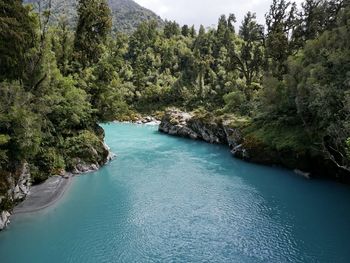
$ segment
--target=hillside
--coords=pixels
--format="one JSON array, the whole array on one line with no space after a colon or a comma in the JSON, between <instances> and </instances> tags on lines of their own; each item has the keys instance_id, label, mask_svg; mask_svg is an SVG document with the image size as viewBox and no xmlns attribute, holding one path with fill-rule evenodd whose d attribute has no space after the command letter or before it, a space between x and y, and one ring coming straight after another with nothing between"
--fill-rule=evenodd
<instances>
[{"instance_id":1,"label":"hillside","mask_svg":"<svg viewBox=\"0 0 350 263\"><path fill-rule=\"evenodd\" d=\"M149 20L157 20L160 25L164 24L163 23L162 19L153 12L141 6L135 2L131 0L109 0L109 4L112 11L113 21L113 31L120 32L129 33L133 31L141 22ZM61 17L64 16L68 17L69 24L73 26L76 22L77 16L76 12L77 0L52 0L52 11L51 22L54 23ZM40 1L40 0L24 0L24 3L36 3ZM49 0L41 0L41 2L47 3Z\"/></svg>"}]
</instances>

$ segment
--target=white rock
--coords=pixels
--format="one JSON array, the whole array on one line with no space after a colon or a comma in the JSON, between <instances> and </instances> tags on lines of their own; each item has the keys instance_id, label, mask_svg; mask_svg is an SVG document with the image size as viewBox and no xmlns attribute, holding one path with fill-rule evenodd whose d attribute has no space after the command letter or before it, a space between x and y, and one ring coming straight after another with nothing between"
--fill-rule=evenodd
<instances>
[{"instance_id":1,"label":"white rock","mask_svg":"<svg viewBox=\"0 0 350 263\"><path fill-rule=\"evenodd\" d=\"M2 211L0 215L0 230L2 230L7 227L7 226L10 222L10 218L11 214L7 211Z\"/></svg>"},{"instance_id":2,"label":"white rock","mask_svg":"<svg viewBox=\"0 0 350 263\"><path fill-rule=\"evenodd\" d=\"M146 123L146 125L153 126L157 126L162 122L156 120Z\"/></svg>"},{"instance_id":3,"label":"white rock","mask_svg":"<svg viewBox=\"0 0 350 263\"><path fill-rule=\"evenodd\" d=\"M295 169L294 172L296 174L302 176L307 179L310 179L310 173L304 172L298 169Z\"/></svg>"}]
</instances>

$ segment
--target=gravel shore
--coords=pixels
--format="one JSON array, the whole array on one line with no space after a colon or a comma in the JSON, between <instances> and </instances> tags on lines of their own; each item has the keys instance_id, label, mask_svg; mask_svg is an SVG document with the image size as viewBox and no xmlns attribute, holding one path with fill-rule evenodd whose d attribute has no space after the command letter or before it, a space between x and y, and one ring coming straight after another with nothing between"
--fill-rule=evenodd
<instances>
[{"instance_id":1,"label":"gravel shore","mask_svg":"<svg viewBox=\"0 0 350 263\"><path fill-rule=\"evenodd\" d=\"M39 185L32 186L30 190L30 194L26 198L26 199L15 207L13 211L13 215L24 213L30 213L39 211L48 207L52 205L58 201L64 194L70 185L72 181L72 176L63 177L59 176L55 176L48 179L43 183Z\"/></svg>"}]
</instances>

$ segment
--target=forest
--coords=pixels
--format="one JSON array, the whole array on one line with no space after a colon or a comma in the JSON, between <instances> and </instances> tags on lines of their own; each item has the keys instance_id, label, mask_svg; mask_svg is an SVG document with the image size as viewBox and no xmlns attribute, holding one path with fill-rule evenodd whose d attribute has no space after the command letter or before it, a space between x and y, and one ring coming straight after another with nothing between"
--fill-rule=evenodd
<instances>
[{"instance_id":1,"label":"forest","mask_svg":"<svg viewBox=\"0 0 350 263\"><path fill-rule=\"evenodd\" d=\"M98 159L99 155L89 154L91 147L100 143L102 132L96 124L118 120L131 120L138 114L159 114L170 106L184 110L243 119L247 144L257 144L282 154L291 154L308 158L315 156L321 157L350 175L350 6L348 0L307 0L300 6L286 0L273 0L267 13L265 25L258 24L255 13L248 12L242 21L237 21L234 14L220 16L216 28L195 27L191 25L180 25L174 21L167 21L160 27L152 20L141 23L135 31L130 34L112 32L112 22L111 11L106 0L79 0L77 8L78 18L76 27L72 30L66 17L62 15L55 24L49 23L51 14L50 2L39 10L33 5L23 5L21 0L0 0L0 179L25 160L29 163L34 182L40 182L49 176L72 168L76 157Z\"/></svg>"}]
</instances>

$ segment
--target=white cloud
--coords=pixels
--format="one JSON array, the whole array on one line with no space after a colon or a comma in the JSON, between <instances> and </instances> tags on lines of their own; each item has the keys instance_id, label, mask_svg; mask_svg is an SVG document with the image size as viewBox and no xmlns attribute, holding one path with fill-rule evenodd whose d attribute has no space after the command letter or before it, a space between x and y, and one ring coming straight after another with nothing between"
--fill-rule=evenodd
<instances>
[{"instance_id":1,"label":"white cloud","mask_svg":"<svg viewBox=\"0 0 350 263\"><path fill-rule=\"evenodd\" d=\"M135 0L136 2L160 15L163 19L174 20L181 24L197 25L197 27L201 24L207 27L218 24L216 23L220 15L225 14L233 13L236 15L239 25L245 14L249 11L256 12L259 23L264 23L264 15L268 10L272 0ZM303 0L296 0L297 4Z\"/></svg>"}]
</instances>

